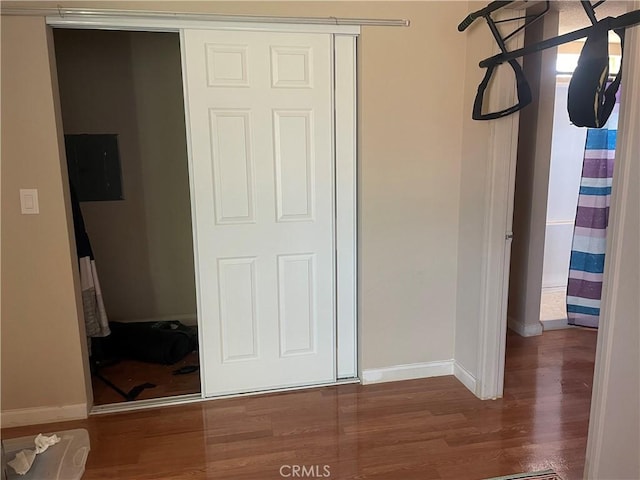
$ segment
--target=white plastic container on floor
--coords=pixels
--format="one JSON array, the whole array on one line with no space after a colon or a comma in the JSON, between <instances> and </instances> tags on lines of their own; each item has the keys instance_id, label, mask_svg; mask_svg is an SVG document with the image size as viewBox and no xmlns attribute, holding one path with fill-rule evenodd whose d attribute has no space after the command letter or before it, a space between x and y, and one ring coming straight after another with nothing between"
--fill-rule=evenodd
<instances>
[{"instance_id":1,"label":"white plastic container on floor","mask_svg":"<svg viewBox=\"0 0 640 480\"><path fill-rule=\"evenodd\" d=\"M6 480L80 480L84 472L87 458L90 448L89 436L86 429L75 429L58 432L43 433L48 436L55 434L62 440L36 456L34 462L29 471L24 475L18 475L11 466L6 465ZM26 449L35 450L34 440L36 435L4 440L2 440L6 461L11 461L19 451Z\"/></svg>"}]
</instances>

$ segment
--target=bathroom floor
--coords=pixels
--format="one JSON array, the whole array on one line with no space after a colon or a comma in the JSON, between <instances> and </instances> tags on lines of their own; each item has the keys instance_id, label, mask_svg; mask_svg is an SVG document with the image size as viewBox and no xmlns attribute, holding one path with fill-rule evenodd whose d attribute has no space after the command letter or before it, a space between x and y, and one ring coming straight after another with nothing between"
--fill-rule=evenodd
<instances>
[{"instance_id":1,"label":"bathroom floor","mask_svg":"<svg viewBox=\"0 0 640 480\"><path fill-rule=\"evenodd\" d=\"M561 287L559 288L543 288L541 297L540 320L543 323L545 330L563 328L567 328L566 295L566 288Z\"/></svg>"}]
</instances>

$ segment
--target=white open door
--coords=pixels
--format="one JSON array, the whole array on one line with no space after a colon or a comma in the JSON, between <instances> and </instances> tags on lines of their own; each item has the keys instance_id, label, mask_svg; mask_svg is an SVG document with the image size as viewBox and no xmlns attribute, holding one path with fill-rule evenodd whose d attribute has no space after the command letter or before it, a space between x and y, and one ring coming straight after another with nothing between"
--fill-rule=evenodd
<instances>
[{"instance_id":1,"label":"white open door","mask_svg":"<svg viewBox=\"0 0 640 480\"><path fill-rule=\"evenodd\" d=\"M182 44L187 119L190 141L192 198L194 220L204 395L208 396L336 381L335 298L332 55L332 35L238 31L184 30Z\"/></svg>"}]
</instances>

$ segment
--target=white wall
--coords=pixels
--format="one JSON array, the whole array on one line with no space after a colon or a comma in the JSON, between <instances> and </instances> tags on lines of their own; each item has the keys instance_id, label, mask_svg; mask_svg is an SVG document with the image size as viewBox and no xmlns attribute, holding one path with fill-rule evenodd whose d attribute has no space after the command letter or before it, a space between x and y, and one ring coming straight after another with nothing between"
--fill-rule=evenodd
<instances>
[{"instance_id":1,"label":"white wall","mask_svg":"<svg viewBox=\"0 0 640 480\"><path fill-rule=\"evenodd\" d=\"M543 288L566 287L567 283L570 254L584 152L587 129L574 126L570 122L567 110L567 102L568 80L558 79L556 85L553 128L546 223L542 285Z\"/></svg>"}]
</instances>

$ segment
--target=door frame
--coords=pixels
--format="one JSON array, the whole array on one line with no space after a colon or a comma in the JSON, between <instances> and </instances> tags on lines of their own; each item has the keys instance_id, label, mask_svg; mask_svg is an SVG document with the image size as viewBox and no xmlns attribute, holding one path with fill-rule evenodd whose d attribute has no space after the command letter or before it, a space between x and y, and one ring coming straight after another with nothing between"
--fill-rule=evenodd
<instances>
[{"instance_id":1,"label":"door frame","mask_svg":"<svg viewBox=\"0 0 640 480\"><path fill-rule=\"evenodd\" d=\"M357 381L361 374L358 359L357 263L357 102L356 39L360 32L360 26L356 24L339 25L222 21L212 21L193 19L152 18L152 15L101 15L96 17L79 14L63 16L48 16L44 19L49 27L58 28L160 32L178 33L182 38L182 31L189 28L220 30L310 33L332 34L333 55L332 74L334 81L333 103L334 201L335 212L334 221L335 275L336 301L335 317L336 347L336 382ZM171 404L182 403L179 397L167 397L166 402L161 398L136 406L137 402L128 402L124 407L99 406L98 411L103 413L155 406L167 403ZM196 310L199 318L201 310L200 299L198 252L196 240L195 222L192 222L196 292ZM193 177L189 125L187 121L186 133L192 219L195 214ZM217 397L206 397L203 385L205 375L200 375L201 383L200 399ZM185 100L185 116L189 116L184 80L183 93ZM185 395L184 402L194 402L194 395ZM200 369L207 369L200 351ZM304 388L308 385L300 385L290 389Z\"/></svg>"},{"instance_id":2,"label":"door frame","mask_svg":"<svg viewBox=\"0 0 640 480\"><path fill-rule=\"evenodd\" d=\"M515 177L518 143L519 111L511 115L491 121L488 146L489 170L485 185L484 234L482 240L481 289L481 299L477 347L477 374L474 382L470 383L474 394L482 400L502 397L504 378L507 324L507 306L512 236L512 226L514 203ZM492 88L496 93L488 98L489 111L497 111L507 105L515 104L517 95L512 73L503 69L496 72ZM511 39L510 45L515 49L524 46L524 35L519 35ZM513 10L508 15L523 16L524 10ZM514 25L521 26L524 22L521 20ZM494 44L494 53L498 53L498 47ZM506 18L504 11L498 18Z\"/></svg>"},{"instance_id":3,"label":"door frame","mask_svg":"<svg viewBox=\"0 0 640 480\"><path fill-rule=\"evenodd\" d=\"M638 202L638 198L629 193L630 183L638 180L637 173L634 179L630 166L640 158L640 144L634 134L640 127L640 27L636 26L628 30L625 36L625 51L627 55L624 61L626 79L622 83L622 88L616 150L616 160L611 197L601 308L601 318L605 320L600 322L597 341L584 477L592 479L601 478L607 468L601 454L605 448L605 430L610 424L608 417L620 402L620 398L610 392L610 384L615 382L616 370L618 375L623 361L615 357L616 347L613 343L621 334L625 327L620 325L625 321L638 321L623 306L620 313L618 308L624 300L626 294L618 295L622 285L627 284L629 280L621 277L622 265L629 260L624 254L627 248L624 243L632 233L624 233L638 227L638 218L633 222L629 209L633 212L632 202ZM636 0L630 6L630 11L640 9L640 0Z\"/></svg>"},{"instance_id":4,"label":"door frame","mask_svg":"<svg viewBox=\"0 0 640 480\"><path fill-rule=\"evenodd\" d=\"M488 195L489 207L485 212L485 234L483 238L482 289L478 344L478 371L476 379L476 396L483 400L499 398L503 394L507 327L507 308L512 236L512 221L514 205L515 173L518 144L519 114L515 113L507 117L495 121L491 128L489 147L490 157L490 169ZM495 88L512 101L502 102L498 104L512 104L515 97L513 82L502 77L497 79Z\"/></svg>"}]
</instances>

